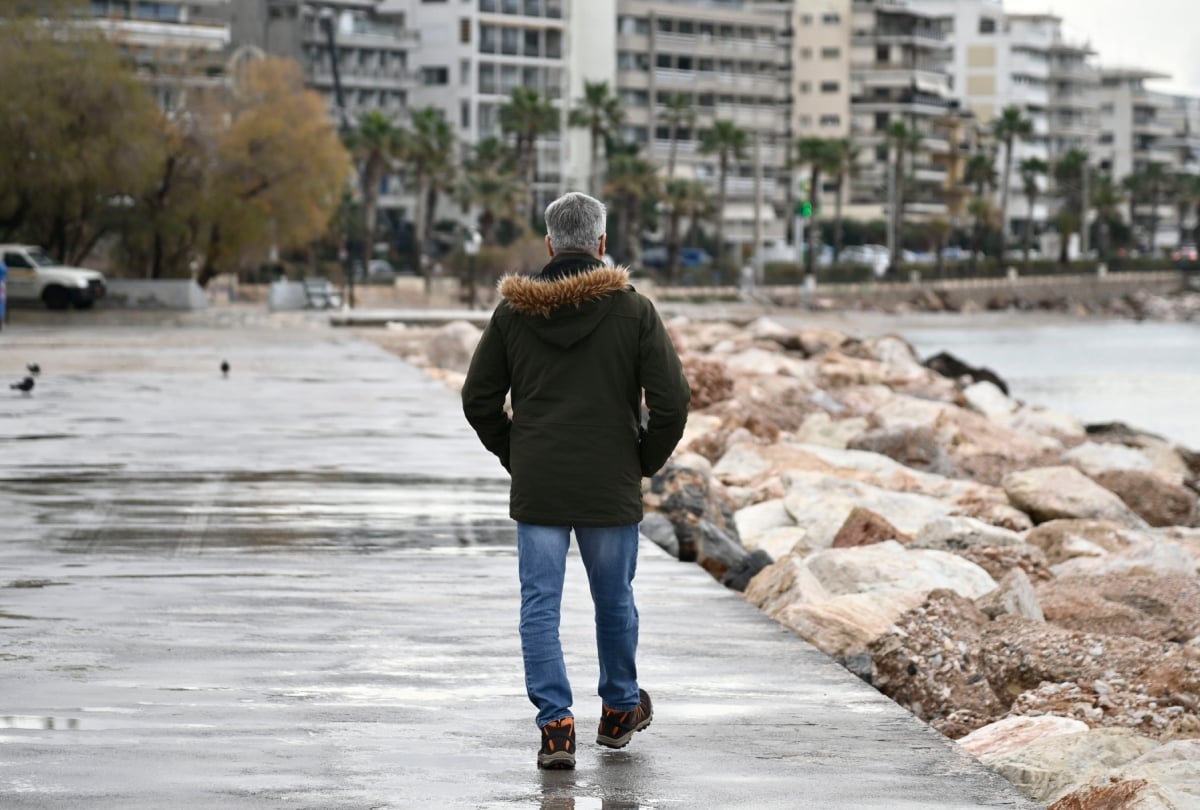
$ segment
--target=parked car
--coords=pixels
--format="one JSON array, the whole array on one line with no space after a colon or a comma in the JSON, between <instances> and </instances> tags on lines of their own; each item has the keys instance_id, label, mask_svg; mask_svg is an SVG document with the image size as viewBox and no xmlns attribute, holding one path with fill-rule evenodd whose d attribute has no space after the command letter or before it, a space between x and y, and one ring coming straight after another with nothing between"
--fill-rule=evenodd
<instances>
[{"instance_id":1,"label":"parked car","mask_svg":"<svg viewBox=\"0 0 1200 810\"><path fill-rule=\"evenodd\" d=\"M706 250L696 247L683 247L680 252L680 258L679 263L681 268L691 268L707 266L712 263L712 257ZM646 248L642 251L642 262L644 266L662 269L667 266L668 258L667 247L655 246Z\"/></svg>"},{"instance_id":2,"label":"parked car","mask_svg":"<svg viewBox=\"0 0 1200 810\"><path fill-rule=\"evenodd\" d=\"M72 305L78 309L87 309L106 294L107 288L105 277L98 271L68 266L50 256L41 248L33 245L3 244L0 248L0 255L8 269L7 296L10 301L40 301L49 309L65 309Z\"/></svg>"}]
</instances>

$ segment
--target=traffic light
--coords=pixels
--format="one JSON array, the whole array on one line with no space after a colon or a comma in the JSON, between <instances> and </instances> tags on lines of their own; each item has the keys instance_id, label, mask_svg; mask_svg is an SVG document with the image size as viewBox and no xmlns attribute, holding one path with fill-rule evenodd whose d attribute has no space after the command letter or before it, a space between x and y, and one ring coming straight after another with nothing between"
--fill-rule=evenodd
<instances>
[{"instance_id":1,"label":"traffic light","mask_svg":"<svg viewBox=\"0 0 1200 810\"><path fill-rule=\"evenodd\" d=\"M795 212L800 217L807 219L811 218L813 214L813 206L810 200L801 200L796 203Z\"/></svg>"}]
</instances>

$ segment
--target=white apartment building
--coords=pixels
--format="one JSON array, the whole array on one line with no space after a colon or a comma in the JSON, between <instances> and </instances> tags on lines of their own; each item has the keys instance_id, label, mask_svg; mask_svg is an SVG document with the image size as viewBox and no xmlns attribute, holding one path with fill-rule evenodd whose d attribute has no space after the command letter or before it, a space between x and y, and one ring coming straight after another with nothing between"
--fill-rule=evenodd
<instances>
[{"instance_id":1,"label":"white apartment building","mask_svg":"<svg viewBox=\"0 0 1200 810\"><path fill-rule=\"evenodd\" d=\"M1098 153L1099 167L1119 183L1129 176L1143 172L1151 164L1160 164L1170 173L1185 170L1181 141L1186 143L1188 136L1176 128L1189 126L1187 101L1180 101L1178 108L1174 96L1147 89L1146 81L1169 78L1167 75L1144 69L1105 67L1101 75ZM1175 207L1167 201L1158 208L1157 229L1153 242L1159 247L1177 244L1180 239L1180 225ZM1134 226L1135 237L1143 247L1149 244L1154 212L1151 205L1143 203L1136 207Z\"/></svg>"},{"instance_id":2,"label":"white apartment building","mask_svg":"<svg viewBox=\"0 0 1200 810\"><path fill-rule=\"evenodd\" d=\"M1043 227L1054 209L1044 192L1030 210L1019 167L1025 159L1051 160L1054 49L1061 38L1061 18L1047 14L1028 15L1006 14L1001 0L920 0L921 6L940 15L943 30L950 36L954 51L950 69L954 92L974 115L980 128L988 133L1005 108L1016 107L1031 124L1033 133L1014 142L1009 183L1006 227L1011 237L1021 234L1029 218ZM994 142L998 181L1003 183L1004 146ZM1004 192L997 188L993 201L998 209ZM1049 187L1048 177L1038 181L1043 192Z\"/></svg>"},{"instance_id":3,"label":"white apartment building","mask_svg":"<svg viewBox=\"0 0 1200 810\"><path fill-rule=\"evenodd\" d=\"M1081 150L1095 155L1099 132L1099 109L1100 69L1090 61L1097 53L1086 43L1067 40L1058 27L1049 49L1050 67L1050 92L1048 110L1049 122L1048 153L1052 162L1070 151Z\"/></svg>"},{"instance_id":4,"label":"white apartment building","mask_svg":"<svg viewBox=\"0 0 1200 810\"><path fill-rule=\"evenodd\" d=\"M761 9L738 2L721 3L680 0L618 0L616 85L626 113L622 139L642 146L644 154L665 168L670 148L670 131L662 116L668 100L679 94L691 100L695 124L678 130L676 150L676 177L697 179L709 185L715 198L719 180L718 157L700 152L701 134L719 120L731 121L750 135L745 158L733 163L726 183L727 205L723 214L725 238L731 243L750 246L755 236L755 209L759 208L763 239L782 240L787 230L790 172L788 165L791 139L787 81L789 50L786 15L778 8ZM756 186L761 192L756 206Z\"/></svg>"},{"instance_id":5,"label":"white apartment building","mask_svg":"<svg viewBox=\"0 0 1200 810\"><path fill-rule=\"evenodd\" d=\"M419 42L411 54L411 64L418 81L409 101L412 108L437 107L454 126L463 150L485 138L502 136L499 112L516 87L533 89L557 107L560 131L537 139L538 173L535 184L539 209L567 189L587 189L590 169L590 134L567 126L567 115L573 103L583 95L585 82L606 81L615 94L616 62L616 0L592 0L572 3L554 0L390 0L385 7L403 12L409 27L419 32Z\"/></svg>"},{"instance_id":6,"label":"white apartment building","mask_svg":"<svg viewBox=\"0 0 1200 810\"><path fill-rule=\"evenodd\" d=\"M90 11L98 28L116 44L154 95L160 107L169 113L188 103L190 96L223 86L226 55L232 38L227 14L230 0L194 0L184 3L151 3L132 0L91 0Z\"/></svg>"}]
</instances>

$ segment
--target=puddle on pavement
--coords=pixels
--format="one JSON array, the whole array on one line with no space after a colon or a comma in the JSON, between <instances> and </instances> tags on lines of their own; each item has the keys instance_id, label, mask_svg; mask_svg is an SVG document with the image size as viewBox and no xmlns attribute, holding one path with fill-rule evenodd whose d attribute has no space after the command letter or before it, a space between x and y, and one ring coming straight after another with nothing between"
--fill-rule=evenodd
<instances>
[{"instance_id":1,"label":"puddle on pavement","mask_svg":"<svg viewBox=\"0 0 1200 810\"><path fill-rule=\"evenodd\" d=\"M39 716L9 715L0 717L0 729L37 730L77 730L81 728L80 721L76 718L62 718Z\"/></svg>"}]
</instances>

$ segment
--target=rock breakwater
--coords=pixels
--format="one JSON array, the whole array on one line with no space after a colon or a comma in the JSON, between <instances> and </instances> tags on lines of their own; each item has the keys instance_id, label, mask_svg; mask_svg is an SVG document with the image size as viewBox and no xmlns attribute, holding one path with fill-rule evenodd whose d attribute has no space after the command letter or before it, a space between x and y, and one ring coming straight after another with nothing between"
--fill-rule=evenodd
<instances>
[{"instance_id":1,"label":"rock breakwater","mask_svg":"<svg viewBox=\"0 0 1200 810\"><path fill-rule=\"evenodd\" d=\"M788 330L764 318L745 327L678 320L669 324L693 388L693 412L676 456L645 487L645 534L680 559L693 560L748 600L1017 784L1031 798L1058 808L1200 808L1200 454L1124 425L1084 425L1073 417L1007 397L1001 379L943 359L930 368L897 336L857 338L828 329ZM436 330L402 329L368 335L456 386L477 334L459 324Z\"/></svg>"}]
</instances>

